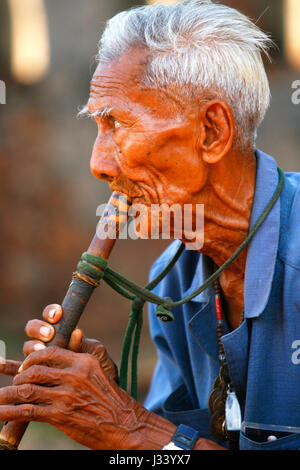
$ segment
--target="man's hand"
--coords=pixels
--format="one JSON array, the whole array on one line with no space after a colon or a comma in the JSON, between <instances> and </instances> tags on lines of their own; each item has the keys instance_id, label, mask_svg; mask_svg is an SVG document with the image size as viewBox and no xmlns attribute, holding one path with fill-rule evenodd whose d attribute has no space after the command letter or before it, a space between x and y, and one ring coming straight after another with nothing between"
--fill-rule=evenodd
<instances>
[{"instance_id":1,"label":"man's hand","mask_svg":"<svg viewBox=\"0 0 300 470\"><path fill-rule=\"evenodd\" d=\"M115 450L158 450L171 440L175 427L172 423L147 410L116 385L116 368L100 342L84 338L80 329L73 332L69 345L70 350L61 349L53 346L46 348L44 344L52 339L55 332L52 325L60 319L62 314L61 307L57 305L50 305L43 311L43 317L47 322L32 320L26 325L26 333L33 339L24 344L24 352L27 357L23 364L13 361L8 361L0 367L0 372L15 376L14 385L0 389L0 421L37 421L46 422L58 428L74 440L92 449ZM202 439L198 439L196 449L209 450L222 448L213 442Z\"/></svg>"},{"instance_id":2,"label":"man's hand","mask_svg":"<svg viewBox=\"0 0 300 470\"><path fill-rule=\"evenodd\" d=\"M39 319L30 320L25 327L25 331L28 337L32 338L32 340L25 342L23 348L24 355L27 356L32 352L41 350L45 348L47 343L53 339L55 334L55 330L52 325L58 323L63 314L61 306L57 304L49 304L43 311L42 315L45 321L37 320ZM116 381L118 377L117 368L109 356L104 346L97 340L87 338L83 336L83 332L78 328L73 331L67 348L73 351L90 354L98 359L105 374Z\"/></svg>"},{"instance_id":3,"label":"man's hand","mask_svg":"<svg viewBox=\"0 0 300 470\"><path fill-rule=\"evenodd\" d=\"M92 449L159 449L167 442L174 430L174 425L149 412L116 385L114 380L105 375L97 358L89 354L77 353L55 347L49 347L38 351L33 352L26 358L21 367L20 372L14 379L14 385L0 389L0 421L9 421L13 420L46 422L56 427L78 442ZM153 441L155 428L158 444ZM144 434L149 425L149 432Z\"/></svg>"}]
</instances>

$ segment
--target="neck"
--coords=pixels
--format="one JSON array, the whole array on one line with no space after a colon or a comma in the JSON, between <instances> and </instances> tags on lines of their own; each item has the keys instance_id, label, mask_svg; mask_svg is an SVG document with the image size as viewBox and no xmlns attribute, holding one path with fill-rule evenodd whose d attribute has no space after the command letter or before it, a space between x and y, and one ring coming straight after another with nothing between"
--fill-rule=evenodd
<instances>
[{"instance_id":1,"label":"neck","mask_svg":"<svg viewBox=\"0 0 300 470\"><path fill-rule=\"evenodd\" d=\"M230 166L225 168L222 162L214 168L213 172L209 179L207 187L206 201L204 204L204 225L205 229L204 238L204 242L201 252L211 257L218 266L222 265L233 253L246 237L249 231L251 214L254 196L256 173L256 159L253 153L246 155L235 154L230 156ZM239 271L244 271L244 260L246 257L246 253L242 253L238 259L232 264L231 269Z\"/></svg>"},{"instance_id":2,"label":"neck","mask_svg":"<svg viewBox=\"0 0 300 470\"><path fill-rule=\"evenodd\" d=\"M233 254L248 235L255 189L256 169L256 160L253 150L242 155L238 152L233 152L225 157L221 162L215 165L208 177L208 183L205 189L205 194L199 195L199 201L204 202L204 243L200 252L208 256L220 267ZM239 327L240 319L244 309L244 282L247 252L247 246L236 260L220 275L220 284L225 297L225 311L227 311L227 318L233 329Z\"/></svg>"}]
</instances>

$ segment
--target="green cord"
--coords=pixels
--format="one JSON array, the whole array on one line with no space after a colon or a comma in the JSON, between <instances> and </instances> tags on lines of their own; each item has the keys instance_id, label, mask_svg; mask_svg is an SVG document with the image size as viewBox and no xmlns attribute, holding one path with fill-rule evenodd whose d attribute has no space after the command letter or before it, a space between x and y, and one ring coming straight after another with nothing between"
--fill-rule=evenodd
<instances>
[{"instance_id":1,"label":"green cord","mask_svg":"<svg viewBox=\"0 0 300 470\"><path fill-rule=\"evenodd\" d=\"M151 290L158 285L158 284L169 272L176 263L179 258L185 249L185 247L184 243L181 243L177 251L174 256L171 260L159 275L154 279L145 287L147 290Z\"/></svg>"},{"instance_id":2,"label":"green cord","mask_svg":"<svg viewBox=\"0 0 300 470\"><path fill-rule=\"evenodd\" d=\"M129 320L124 337L122 349L122 354L120 368L120 379L119 383L121 388L126 391L127 389L127 385L128 365L130 350L132 339L133 334L136 327L137 320L136 317L136 313L132 307L132 309L129 318Z\"/></svg>"},{"instance_id":3,"label":"green cord","mask_svg":"<svg viewBox=\"0 0 300 470\"><path fill-rule=\"evenodd\" d=\"M133 342L131 360L131 396L137 400L138 398L138 376L137 372L138 366L138 357L139 349L141 334L143 323L143 310L144 302L137 298L136 302L139 302L136 312L136 325Z\"/></svg>"}]
</instances>

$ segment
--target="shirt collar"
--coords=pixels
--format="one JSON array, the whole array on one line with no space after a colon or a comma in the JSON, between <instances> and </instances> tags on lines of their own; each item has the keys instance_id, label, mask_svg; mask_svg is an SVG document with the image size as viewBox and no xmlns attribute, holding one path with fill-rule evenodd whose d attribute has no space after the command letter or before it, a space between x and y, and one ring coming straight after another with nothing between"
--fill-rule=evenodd
<instances>
[{"instance_id":1,"label":"shirt collar","mask_svg":"<svg viewBox=\"0 0 300 470\"><path fill-rule=\"evenodd\" d=\"M247 257L244 288L245 318L251 318L258 317L263 311L268 301L271 289L275 266L279 241L280 223L280 199L278 199L262 226L258 230L249 244ZM255 192L250 222L250 230L261 214L274 193L278 184L278 178L277 165L274 159L260 150L256 150L255 153L257 161ZM190 294L198 288L212 273L212 268L211 264L206 256L200 255L190 287L184 294L185 297ZM212 292L212 286L194 298L192 301L197 302L208 302Z\"/></svg>"}]
</instances>

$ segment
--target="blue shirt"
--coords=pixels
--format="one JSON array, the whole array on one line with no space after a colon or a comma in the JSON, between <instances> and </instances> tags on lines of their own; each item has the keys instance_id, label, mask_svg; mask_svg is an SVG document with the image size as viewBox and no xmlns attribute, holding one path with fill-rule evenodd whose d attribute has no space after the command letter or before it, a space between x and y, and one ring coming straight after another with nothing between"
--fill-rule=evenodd
<instances>
[{"instance_id":1,"label":"blue shirt","mask_svg":"<svg viewBox=\"0 0 300 470\"><path fill-rule=\"evenodd\" d=\"M223 343L232 381L236 390L242 408L243 430L240 435L240 449L300 449L300 173L285 173L285 184L280 198L250 243L248 249L244 286L245 318L240 327L230 332L226 323L224 329ZM201 436L212 439L209 429L210 416L207 407L208 399L219 370L215 307L213 288L209 288L188 303L172 310L175 317L174 323L164 324L155 317L155 307L150 305L150 331L158 353L158 360L145 406L176 424L184 423L198 429ZM195 291L213 271L211 260L195 251L185 250L176 264L166 277L154 290L158 295L178 300ZM273 195L278 183L277 165L273 158L256 150L257 168L255 193L251 217L251 228ZM154 278L166 265L178 248L179 241L174 241L156 261L151 270L150 279ZM269 443L265 437L262 443L252 431L259 427L271 435L276 435L278 439Z\"/></svg>"}]
</instances>

